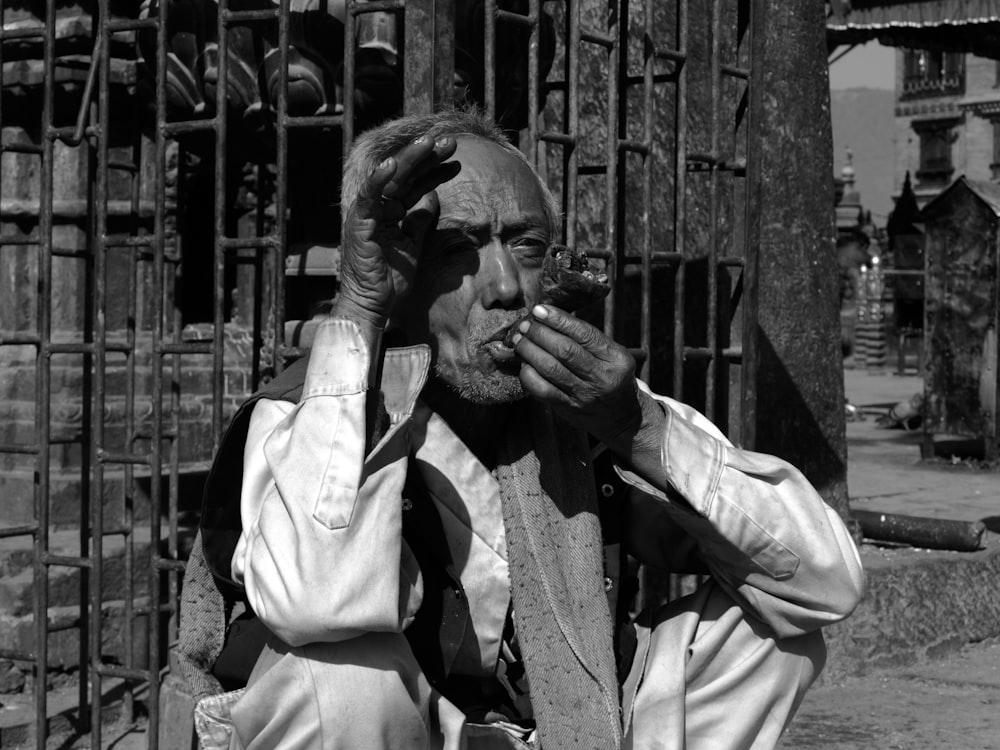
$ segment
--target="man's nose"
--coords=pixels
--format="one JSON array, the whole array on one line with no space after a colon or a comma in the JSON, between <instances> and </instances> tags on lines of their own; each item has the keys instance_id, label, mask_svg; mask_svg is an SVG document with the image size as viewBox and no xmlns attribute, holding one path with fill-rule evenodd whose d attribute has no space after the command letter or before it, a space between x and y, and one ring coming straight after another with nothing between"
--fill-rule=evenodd
<instances>
[{"instance_id":1,"label":"man's nose","mask_svg":"<svg viewBox=\"0 0 1000 750\"><path fill-rule=\"evenodd\" d=\"M485 249L485 257L480 270L483 281L481 294L483 307L487 309L494 308L520 307L524 304L519 265L507 247L498 239L493 239Z\"/></svg>"}]
</instances>

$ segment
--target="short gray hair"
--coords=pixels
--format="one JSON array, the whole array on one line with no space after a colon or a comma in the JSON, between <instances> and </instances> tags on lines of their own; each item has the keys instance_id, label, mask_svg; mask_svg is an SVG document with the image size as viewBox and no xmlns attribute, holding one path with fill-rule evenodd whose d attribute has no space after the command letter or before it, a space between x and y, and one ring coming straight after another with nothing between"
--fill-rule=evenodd
<instances>
[{"instance_id":1,"label":"short gray hair","mask_svg":"<svg viewBox=\"0 0 1000 750\"><path fill-rule=\"evenodd\" d=\"M391 156L422 134L436 140L445 136L471 136L481 138L496 144L528 166L538 183L543 196L543 210L549 227L550 239L557 234L560 223L560 213L555 197L522 152L515 147L496 123L479 109L451 109L429 114L411 115L388 121L366 132L357 138L344 165L341 192L342 212L355 201L365 181L383 160Z\"/></svg>"}]
</instances>

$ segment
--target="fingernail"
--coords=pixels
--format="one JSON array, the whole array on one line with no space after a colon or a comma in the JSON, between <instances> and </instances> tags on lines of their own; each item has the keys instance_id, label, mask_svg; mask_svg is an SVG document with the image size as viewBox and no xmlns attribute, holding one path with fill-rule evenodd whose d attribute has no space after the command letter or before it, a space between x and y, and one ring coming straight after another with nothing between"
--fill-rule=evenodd
<instances>
[{"instance_id":1,"label":"fingernail","mask_svg":"<svg viewBox=\"0 0 1000 750\"><path fill-rule=\"evenodd\" d=\"M537 305L532 308L532 315L536 318L540 319L544 319L548 317L549 313L548 309L542 305Z\"/></svg>"},{"instance_id":2,"label":"fingernail","mask_svg":"<svg viewBox=\"0 0 1000 750\"><path fill-rule=\"evenodd\" d=\"M421 135L416 138L413 142L415 143L413 144L420 144L425 142L427 137L425 136L427 135Z\"/></svg>"},{"instance_id":3,"label":"fingernail","mask_svg":"<svg viewBox=\"0 0 1000 750\"><path fill-rule=\"evenodd\" d=\"M518 343L523 337L521 333L516 333L512 338L512 346L516 346Z\"/></svg>"},{"instance_id":4,"label":"fingernail","mask_svg":"<svg viewBox=\"0 0 1000 750\"><path fill-rule=\"evenodd\" d=\"M435 144L436 148L443 149L447 145L448 141L448 137L446 136L437 140Z\"/></svg>"},{"instance_id":5,"label":"fingernail","mask_svg":"<svg viewBox=\"0 0 1000 750\"><path fill-rule=\"evenodd\" d=\"M518 330L522 333L527 333L530 327L529 321L523 319L518 325Z\"/></svg>"},{"instance_id":6,"label":"fingernail","mask_svg":"<svg viewBox=\"0 0 1000 750\"><path fill-rule=\"evenodd\" d=\"M391 157L384 160L379 164L378 169L385 169L389 167L390 163Z\"/></svg>"}]
</instances>

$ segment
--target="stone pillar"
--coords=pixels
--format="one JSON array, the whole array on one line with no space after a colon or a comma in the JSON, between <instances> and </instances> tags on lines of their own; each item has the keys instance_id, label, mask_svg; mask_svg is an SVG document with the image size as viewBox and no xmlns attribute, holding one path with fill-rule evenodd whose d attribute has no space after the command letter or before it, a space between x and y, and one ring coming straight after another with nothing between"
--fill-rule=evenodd
<instances>
[{"instance_id":1,"label":"stone pillar","mask_svg":"<svg viewBox=\"0 0 1000 750\"><path fill-rule=\"evenodd\" d=\"M833 162L823 4L764 0L753 4L752 93L748 180L751 193L750 248L756 251L755 267L749 268L748 304L758 312L747 316L745 359L747 408L744 415L743 442L750 447L781 456L801 468L831 505L847 518L845 404L838 316L838 288L831 175Z\"/></svg>"}]
</instances>

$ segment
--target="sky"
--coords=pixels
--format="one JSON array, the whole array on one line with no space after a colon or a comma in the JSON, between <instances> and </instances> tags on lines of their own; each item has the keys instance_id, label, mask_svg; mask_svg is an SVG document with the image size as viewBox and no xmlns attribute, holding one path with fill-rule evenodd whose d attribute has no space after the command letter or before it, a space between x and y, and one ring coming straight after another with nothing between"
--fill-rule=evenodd
<instances>
[{"instance_id":1,"label":"sky","mask_svg":"<svg viewBox=\"0 0 1000 750\"><path fill-rule=\"evenodd\" d=\"M834 147L834 173L839 176L846 162L847 147L854 153L853 165L856 176L855 188L860 192L863 205L871 211L876 224L883 226L893 205L892 196L898 187L895 183L895 131L893 118L895 50L873 42L853 49L829 67L831 90L841 94L833 102L832 118ZM871 91L844 92L848 89L875 89Z\"/></svg>"},{"instance_id":2,"label":"sky","mask_svg":"<svg viewBox=\"0 0 1000 750\"><path fill-rule=\"evenodd\" d=\"M832 64L829 69L831 90L864 87L879 89L893 89L895 69L895 49L872 42L854 48L843 57ZM840 48L838 53L844 49Z\"/></svg>"}]
</instances>

